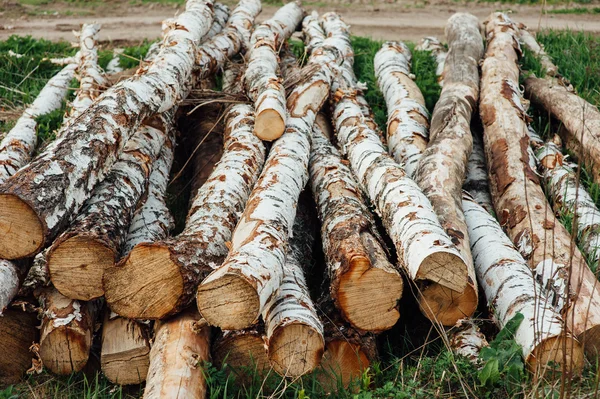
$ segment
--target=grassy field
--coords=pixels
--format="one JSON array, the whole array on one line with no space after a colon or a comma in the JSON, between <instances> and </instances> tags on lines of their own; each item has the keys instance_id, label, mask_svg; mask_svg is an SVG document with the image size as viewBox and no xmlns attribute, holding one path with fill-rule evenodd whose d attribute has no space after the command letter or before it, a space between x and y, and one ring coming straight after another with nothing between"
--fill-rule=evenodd
<instances>
[{"instance_id":1,"label":"grassy field","mask_svg":"<svg viewBox=\"0 0 600 399\"><path fill-rule=\"evenodd\" d=\"M402 319L395 328L379 337L380 362L373 364L349 389L330 394L330 398L368 399L373 398L493 398L526 397L558 398L565 397L597 397L599 380L597 364L587 364L583 376L566 385L561 385L560 379L533 381L521 360L520 349L511 338L511 328L498 334L483 306L478 316L488 338L495 338L483 361L484 366L480 371L465 360L451 355L438 331L421 316L409 294L401 302ZM27 38L14 37L0 44L0 131L8 131L24 106L33 100L47 79L60 69L42 58L72 55L74 51L67 43L55 43ZM538 37L564 74L583 97L596 104L600 104L600 38L574 32L544 32ZM17 398L136 398L141 396L144 387L120 387L110 384L91 366L89 371L65 378L58 378L44 374L0 391L0 399ZM311 399L325 397L326 393L315 374L293 381L286 381L274 375L265 378L255 375L251 383L241 387L225 366L221 370L207 363L206 370L210 398L250 398L263 397ZM368 84L366 98L373 108L378 124L385 126L386 113L384 100L375 83L372 60L381 43L366 38L354 37L353 42L356 55L355 68L358 78ZM427 53L415 51L413 55L413 72L431 111L439 96L440 90L435 75L435 62ZM52 140L54 130L62 121L63 110L43 118L38 134L42 141ZM124 67L136 66L150 43L140 46L127 49L120 61ZM556 128L543 112L533 109L534 126L546 136ZM526 52L522 68L535 73L540 67L535 58ZM171 193L171 206L181 221L185 214L180 201ZM596 201L600 206L600 188L584 178L584 183L590 188ZM106 66L112 53L102 50L100 54L100 66ZM7 54L9 50L26 55L20 59ZM295 42L294 51L301 53L303 47ZM569 224L568 216L564 215L562 220Z\"/></svg>"}]
</instances>

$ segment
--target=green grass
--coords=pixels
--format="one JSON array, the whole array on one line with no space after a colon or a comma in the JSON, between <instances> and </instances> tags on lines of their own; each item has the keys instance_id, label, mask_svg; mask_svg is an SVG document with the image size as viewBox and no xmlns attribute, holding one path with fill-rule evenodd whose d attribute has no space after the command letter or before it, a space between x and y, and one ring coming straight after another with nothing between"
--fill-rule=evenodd
<instances>
[{"instance_id":1,"label":"green grass","mask_svg":"<svg viewBox=\"0 0 600 399\"><path fill-rule=\"evenodd\" d=\"M573 8L565 8L548 10L549 15L550 14L600 14L600 7L584 8L586 7L577 7Z\"/></svg>"}]
</instances>

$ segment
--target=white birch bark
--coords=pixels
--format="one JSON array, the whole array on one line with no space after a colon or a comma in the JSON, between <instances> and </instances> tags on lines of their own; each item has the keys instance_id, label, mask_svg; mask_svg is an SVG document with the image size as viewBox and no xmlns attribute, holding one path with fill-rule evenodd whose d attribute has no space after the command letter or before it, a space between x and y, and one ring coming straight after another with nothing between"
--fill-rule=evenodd
<instances>
[{"instance_id":1,"label":"white birch bark","mask_svg":"<svg viewBox=\"0 0 600 399\"><path fill-rule=\"evenodd\" d=\"M552 60L545 51L543 47L537 41L535 37L531 34L526 26L522 24L519 24L518 28L520 42L536 56L539 60L547 76L554 77L558 75L558 69L556 65L552 61Z\"/></svg>"},{"instance_id":2,"label":"white birch bark","mask_svg":"<svg viewBox=\"0 0 600 399\"><path fill-rule=\"evenodd\" d=\"M254 103L256 111L255 133L259 138L271 141L276 139L282 135L286 126L286 94L278 74L278 67L279 61L278 52L283 43L290 37L300 23L303 16L303 11L298 2L293 1L280 8L272 18L257 26L251 36L249 60L244 79L247 93Z\"/></svg>"},{"instance_id":3,"label":"white birch bark","mask_svg":"<svg viewBox=\"0 0 600 399\"><path fill-rule=\"evenodd\" d=\"M540 286L534 279L526 260L521 256L494 217L476 203L468 195L462 198L478 279L486 295L488 306L492 309L496 323L501 328L518 313L523 314L524 319L515 334L515 340L523 349L523 355L527 363L544 367L550 361L561 363L566 362L562 357L563 348L561 344L566 344L567 348L565 352L567 369L581 369L583 365L583 353L580 344L569 334L564 332L564 323L544 295Z\"/></svg>"},{"instance_id":4,"label":"white birch bark","mask_svg":"<svg viewBox=\"0 0 600 399\"><path fill-rule=\"evenodd\" d=\"M443 77L444 66L447 55L447 51L443 44L435 37L426 37L422 39L416 49L422 51L430 51L435 59L437 65L436 70L436 74L438 77L438 81L439 85L443 87L443 83L444 75Z\"/></svg>"},{"instance_id":5,"label":"white birch bark","mask_svg":"<svg viewBox=\"0 0 600 399\"><path fill-rule=\"evenodd\" d=\"M315 49L323 45L323 41L325 40L325 34L319 20L318 12L314 11L309 15L308 15L303 19L302 24L302 32L304 36L305 48L306 53L309 54Z\"/></svg>"},{"instance_id":6,"label":"white birch bark","mask_svg":"<svg viewBox=\"0 0 600 399\"><path fill-rule=\"evenodd\" d=\"M120 64L120 58L123 53L124 50L121 48L117 48L113 49L113 57L109 62L106 67L105 72L108 74L113 74L124 71Z\"/></svg>"},{"instance_id":7,"label":"white birch bark","mask_svg":"<svg viewBox=\"0 0 600 399\"><path fill-rule=\"evenodd\" d=\"M472 363L477 366L480 366L482 362L479 357L481 350L489 345L485 336L472 319L465 318L458 321L449 334L450 342L450 346L455 353L468 359Z\"/></svg>"},{"instance_id":8,"label":"white birch bark","mask_svg":"<svg viewBox=\"0 0 600 399\"><path fill-rule=\"evenodd\" d=\"M23 202L31 208L33 224L37 226L26 246L15 247L14 241L20 241L20 235L5 234L0 250L0 256L16 258L34 255L61 231L90 195L93 187L105 178L126 143L135 132L143 120L155 114L169 110L180 100L185 91L193 69L200 39L208 32L212 23L212 0L188 0L185 12L177 17L176 23L172 24L163 41L164 45L154 62L149 66L140 70L134 77L120 82L109 89L72 123L65 127L67 131L45 152L9 180L4 186L2 199ZM13 216L6 210L0 213L0 228Z\"/></svg>"},{"instance_id":9,"label":"white birch bark","mask_svg":"<svg viewBox=\"0 0 600 399\"><path fill-rule=\"evenodd\" d=\"M473 149L468 161L465 181L463 185L463 189L470 193L476 202L490 213L493 214L494 210L491 195L489 189L489 182L484 150L482 140L478 132L473 132Z\"/></svg>"},{"instance_id":10,"label":"white birch bark","mask_svg":"<svg viewBox=\"0 0 600 399\"><path fill-rule=\"evenodd\" d=\"M0 317L2 314L12 300L17 295L19 288L19 277L22 273L21 268L15 263L4 259L0 259Z\"/></svg>"},{"instance_id":11,"label":"white birch bark","mask_svg":"<svg viewBox=\"0 0 600 399\"><path fill-rule=\"evenodd\" d=\"M429 125L429 113L425 106L425 101L420 90L412 79L410 71L412 55L409 48L403 42L386 42L375 56L374 63L375 73L379 87L385 97L388 115L387 124L387 142L390 154L397 162L401 164L409 177L413 178L416 169L423 152L427 146Z\"/></svg>"}]
</instances>

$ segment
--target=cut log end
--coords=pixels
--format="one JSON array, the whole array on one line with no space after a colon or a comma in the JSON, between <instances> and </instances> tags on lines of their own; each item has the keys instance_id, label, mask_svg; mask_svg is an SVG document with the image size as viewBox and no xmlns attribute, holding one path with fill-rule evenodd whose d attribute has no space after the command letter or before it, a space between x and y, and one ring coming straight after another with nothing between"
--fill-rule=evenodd
<instances>
[{"instance_id":1,"label":"cut log end","mask_svg":"<svg viewBox=\"0 0 600 399\"><path fill-rule=\"evenodd\" d=\"M17 196L10 194L0 194L0 258L9 259L18 259L34 255L40 251L44 243L45 237L45 226L31 207Z\"/></svg>"},{"instance_id":2,"label":"cut log end","mask_svg":"<svg viewBox=\"0 0 600 399\"><path fill-rule=\"evenodd\" d=\"M467 273L467 267L464 260L459 256L453 253L444 251L438 251L429 255L422 261L417 274L416 279L426 279L458 292L463 292L467 285L468 280Z\"/></svg>"},{"instance_id":3,"label":"cut log end","mask_svg":"<svg viewBox=\"0 0 600 399\"><path fill-rule=\"evenodd\" d=\"M321 372L319 379L324 386L329 391L337 391L339 384L346 389L352 381L360 377L365 370L369 367L370 363L369 359L360 346L346 341L342 339L336 339L327 343L326 349L320 366Z\"/></svg>"},{"instance_id":4,"label":"cut log end","mask_svg":"<svg viewBox=\"0 0 600 399\"><path fill-rule=\"evenodd\" d=\"M254 129L254 134L262 140L269 141L275 140L283 135L285 128L285 121L279 113L271 109L266 109L256 115Z\"/></svg>"},{"instance_id":5,"label":"cut log end","mask_svg":"<svg viewBox=\"0 0 600 399\"><path fill-rule=\"evenodd\" d=\"M260 334L250 333L235 334L233 338L225 338L218 342L213 348L213 356L216 366L221 367L226 363L243 382L251 380L251 376L257 373L262 376L270 367L264 341Z\"/></svg>"},{"instance_id":6,"label":"cut log end","mask_svg":"<svg viewBox=\"0 0 600 399\"><path fill-rule=\"evenodd\" d=\"M396 323L400 316L398 309L397 302L402 297L403 287L403 281L399 274L389 273L384 270L371 267L369 260L363 257L355 257L350 263L349 270L340 277L336 301L345 318L356 328L367 331L383 331L389 329Z\"/></svg>"},{"instance_id":7,"label":"cut log end","mask_svg":"<svg viewBox=\"0 0 600 399\"><path fill-rule=\"evenodd\" d=\"M596 325L590 327L581 334L577 336L578 340L583 346L586 355L590 358L594 359L600 357L600 325Z\"/></svg>"},{"instance_id":8,"label":"cut log end","mask_svg":"<svg viewBox=\"0 0 600 399\"><path fill-rule=\"evenodd\" d=\"M199 312L206 320L210 325L217 326L225 330L238 330L247 328L253 324L258 319L260 312L260 300L256 290L245 278L236 274L228 273L216 279L203 283L199 286L196 299Z\"/></svg>"},{"instance_id":9,"label":"cut log end","mask_svg":"<svg viewBox=\"0 0 600 399\"><path fill-rule=\"evenodd\" d=\"M91 344L91 335L87 334L82 334L67 326L61 326L53 330L41 341L40 350L40 356L45 367L54 374L63 375L68 375L72 373L81 371L87 363L89 356L89 351Z\"/></svg>"},{"instance_id":10,"label":"cut log end","mask_svg":"<svg viewBox=\"0 0 600 399\"><path fill-rule=\"evenodd\" d=\"M458 320L473 314L478 305L477 294L472 286L468 285L466 289L462 292L453 291L439 284L432 284L422 290L419 301L419 305L424 315L429 319L440 323L445 326L453 326Z\"/></svg>"},{"instance_id":11,"label":"cut log end","mask_svg":"<svg viewBox=\"0 0 600 399\"><path fill-rule=\"evenodd\" d=\"M0 353L3 353L0 357L0 386L12 384L19 382L24 373L32 364L31 360L33 356L29 349L36 339L36 324L37 320L35 314L23 312L19 310L8 309L0 319Z\"/></svg>"},{"instance_id":12,"label":"cut log end","mask_svg":"<svg viewBox=\"0 0 600 399\"><path fill-rule=\"evenodd\" d=\"M156 244L144 244L137 245L117 266L106 269L104 280L104 285L106 301L113 311L123 317L141 319L161 319L172 313L177 306L184 289L183 279L180 268L171 258L171 252L167 246Z\"/></svg>"},{"instance_id":13,"label":"cut log end","mask_svg":"<svg viewBox=\"0 0 600 399\"><path fill-rule=\"evenodd\" d=\"M102 296L104 292L102 285L102 280L105 270L114 265L116 254L112 249L93 237L88 237L84 235L75 235L53 247L48 254L48 268L51 279L55 287L60 293L69 298L88 301Z\"/></svg>"},{"instance_id":14,"label":"cut log end","mask_svg":"<svg viewBox=\"0 0 600 399\"><path fill-rule=\"evenodd\" d=\"M584 363L584 353L581 345L577 340L570 336L560 336L552 337L545 340L538 344L526 360L529 368L533 372L537 375L542 375L549 372L555 371L566 372L567 374L576 375L581 373ZM549 366L552 361L553 365Z\"/></svg>"},{"instance_id":15,"label":"cut log end","mask_svg":"<svg viewBox=\"0 0 600 399\"><path fill-rule=\"evenodd\" d=\"M324 350L324 345L322 334L310 326L298 323L293 323L275 330L269 341L269 359L275 371L280 375L295 378L303 375L312 371L320 364Z\"/></svg>"}]
</instances>

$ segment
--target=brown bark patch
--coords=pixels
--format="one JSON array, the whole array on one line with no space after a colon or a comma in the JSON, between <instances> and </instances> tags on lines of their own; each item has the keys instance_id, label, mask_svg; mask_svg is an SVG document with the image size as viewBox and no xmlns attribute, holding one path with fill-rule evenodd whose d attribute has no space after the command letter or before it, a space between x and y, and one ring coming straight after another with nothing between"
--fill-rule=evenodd
<instances>
[{"instance_id":1,"label":"brown bark patch","mask_svg":"<svg viewBox=\"0 0 600 399\"><path fill-rule=\"evenodd\" d=\"M530 143L529 137L527 135L523 135L519 141L521 153L521 157L520 159L523 163L523 167L525 174L526 178L536 184L539 184L539 178L535 172L531 168L529 162L530 153L528 151Z\"/></svg>"},{"instance_id":2,"label":"brown bark patch","mask_svg":"<svg viewBox=\"0 0 600 399\"><path fill-rule=\"evenodd\" d=\"M492 145L492 163L491 168L494 178L498 193L502 195L506 189L515 179L515 178L510 175L507 155L508 149L508 145L506 139L498 139Z\"/></svg>"}]
</instances>

